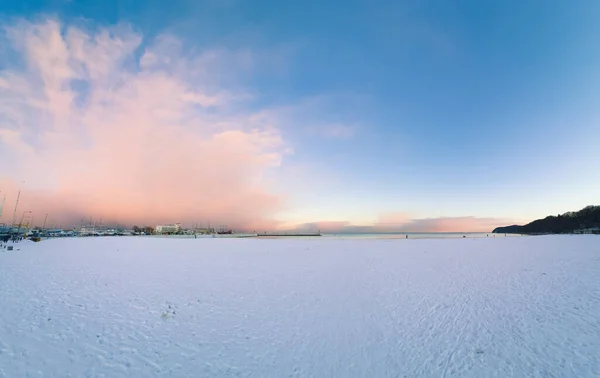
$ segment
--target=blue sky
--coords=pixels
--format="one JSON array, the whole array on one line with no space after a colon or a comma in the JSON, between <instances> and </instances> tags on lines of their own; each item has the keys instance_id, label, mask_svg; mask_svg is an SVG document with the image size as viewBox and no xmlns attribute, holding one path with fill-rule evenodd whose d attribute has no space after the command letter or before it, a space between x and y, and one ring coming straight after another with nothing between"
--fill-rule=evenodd
<instances>
[{"instance_id":1,"label":"blue sky","mask_svg":"<svg viewBox=\"0 0 600 378\"><path fill-rule=\"evenodd\" d=\"M232 55L231 70L215 72L216 87L247 94L252 99L234 107L232 113L258 112L276 123L282 137L293 152L284 153L280 167L261 173L270 190L284 198L285 205L273 216L286 223L346 221L356 224L372 224L389 212L407 214L410 218L475 217L523 221L599 203L600 175L595 168L600 158L600 3L596 1L419 1L305 1L301 2L213 0L209 1L21 1L0 4L0 11L6 21L54 18L63 24L93 29L121 23L143 36L138 54L158 36L169 34L181 41L180 55L185 56L207 50L243 52ZM0 68L9 66L12 55L4 53ZM244 51L252 56L248 65L235 66L245 58Z\"/></svg>"}]
</instances>

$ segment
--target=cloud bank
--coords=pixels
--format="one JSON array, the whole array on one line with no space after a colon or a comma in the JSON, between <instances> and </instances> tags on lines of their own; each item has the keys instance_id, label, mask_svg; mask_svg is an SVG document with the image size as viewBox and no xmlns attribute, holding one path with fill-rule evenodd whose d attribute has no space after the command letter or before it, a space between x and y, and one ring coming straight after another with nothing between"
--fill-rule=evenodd
<instances>
[{"instance_id":1,"label":"cloud bank","mask_svg":"<svg viewBox=\"0 0 600 378\"><path fill-rule=\"evenodd\" d=\"M64 25L53 19L38 22L18 21L5 28L5 38L12 48L2 59L6 63L0 71L0 156L6 163L0 169L0 191L8 193L7 206L15 200L18 186L24 188L20 208L34 211L39 217L48 212L57 223L78 224L81 218L93 218L120 224L168 222L225 222L232 227L259 228L274 227L273 215L284 207L284 198L271 190L261 179L266 171L280 166L284 155L290 151L277 125L267 123L244 106L250 95L236 87L233 78L238 70L251 69L251 57L244 51L243 59L235 60L236 52L224 51L183 52L179 39L165 34L149 41L126 25L87 28ZM11 222L12 212L5 210L2 222Z\"/></svg>"},{"instance_id":2,"label":"cloud bank","mask_svg":"<svg viewBox=\"0 0 600 378\"><path fill-rule=\"evenodd\" d=\"M349 222L342 221L306 223L298 226L297 229L303 231L312 231L319 230L325 233L380 233L425 232L491 232L494 228L515 223L511 220L494 218L483 218L470 216L460 217L420 218L411 218L406 214L398 213L391 213L380 216L378 221L373 224L367 225L355 225Z\"/></svg>"}]
</instances>

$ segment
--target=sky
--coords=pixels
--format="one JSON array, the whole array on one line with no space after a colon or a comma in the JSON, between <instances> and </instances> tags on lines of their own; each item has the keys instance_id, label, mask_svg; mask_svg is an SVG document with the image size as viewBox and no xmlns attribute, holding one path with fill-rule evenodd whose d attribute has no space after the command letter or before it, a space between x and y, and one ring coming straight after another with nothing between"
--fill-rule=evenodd
<instances>
[{"instance_id":1,"label":"sky","mask_svg":"<svg viewBox=\"0 0 600 378\"><path fill-rule=\"evenodd\" d=\"M329 231L485 232L502 225L519 224L600 203L600 31L600 1L562 1L304 1L300 2L221 0L123 1L21 0L0 3L0 202L7 195L0 224L24 217L39 225L48 213L49 225L68 227L90 221L124 225L169 223L225 225L242 230L317 229ZM14 214L17 192L21 191L19 206Z\"/></svg>"}]
</instances>

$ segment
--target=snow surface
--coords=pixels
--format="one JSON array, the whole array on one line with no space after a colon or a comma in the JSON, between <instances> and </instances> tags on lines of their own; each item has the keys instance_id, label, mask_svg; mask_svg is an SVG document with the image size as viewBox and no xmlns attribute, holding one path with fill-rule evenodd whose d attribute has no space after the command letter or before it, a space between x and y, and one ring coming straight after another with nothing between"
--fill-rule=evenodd
<instances>
[{"instance_id":1,"label":"snow surface","mask_svg":"<svg viewBox=\"0 0 600 378\"><path fill-rule=\"evenodd\" d=\"M479 377L600 377L600 235L505 238L421 240L160 239L143 237L57 239L34 243L17 243L15 252L0 251L0 377Z\"/></svg>"}]
</instances>

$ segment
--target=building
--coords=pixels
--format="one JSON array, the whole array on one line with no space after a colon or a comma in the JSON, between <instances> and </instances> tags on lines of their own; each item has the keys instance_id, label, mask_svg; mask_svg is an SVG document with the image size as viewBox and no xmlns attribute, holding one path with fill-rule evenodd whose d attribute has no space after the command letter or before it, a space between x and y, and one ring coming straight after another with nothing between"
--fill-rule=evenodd
<instances>
[{"instance_id":1,"label":"building","mask_svg":"<svg viewBox=\"0 0 600 378\"><path fill-rule=\"evenodd\" d=\"M576 234L600 234L600 227L593 227L595 228L591 228L576 230L573 232Z\"/></svg>"},{"instance_id":2,"label":"building","mask_svg":"<svg viewBox=\"0 0 600 378\"><path fill-rule=\"evenodd\" d=\"M82 226L81 228L80 226L79 235L82 236L96 236L98 233L96 229L96 227L90 226Z\"/></svg>"},{"instance_id":3,"label":"building","mask_svg":"<svg viewBox=\"0 0 600 378\"><path fill-rule=\"evenodd\" d=\"M178 224L168 225L157 225L155 229L155 233L160 234L176 234L180 232L181 230L181 224L177 223Z\"/></svg>"}]
</instances>

